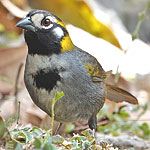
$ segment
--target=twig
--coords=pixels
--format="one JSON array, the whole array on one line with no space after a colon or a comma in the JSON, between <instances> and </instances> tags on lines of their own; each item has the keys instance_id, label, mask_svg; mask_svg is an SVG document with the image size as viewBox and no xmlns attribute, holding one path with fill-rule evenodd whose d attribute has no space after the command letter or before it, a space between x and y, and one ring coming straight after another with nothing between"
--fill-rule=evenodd
<instances>
[{"instance_id":1,"label":"twig","mask_svg":"<svg viewBox=\"0 0 150 150\"><path fill-rule=\"evenodd\" d=\"M19 123L20 113L20 101L18 101L18 105L17 118L17 125Z\"/></svg>"},{"instance_id":2,"label":"twig","mask_svg":"<svg viewBox=\"0 0 150 150\"><path fill-rule=\"evenodd\" d=\"M17 98L18 92L18 83L21 71L22 68L24 64L23 61L19 66L16 78L15 83L15 91L14 95L15 97L15 101L17 101L17 100L18 96Z\"/></svg>"},{"instance_id":3,"label":"twig","mask_svg":"<svg viewBox=\"0 0 150 150\"><path fill-rule=\"evenodd\" d=\"M21 72L22 66L23 68L24 63L22 62L19 66L16 78L15 85L15 94L14 92L15 99L16 113L17 121L17 125L18 123L20 112L20 102L18 102L18 85L19 79Z\"/></svg>"}]
</instances>

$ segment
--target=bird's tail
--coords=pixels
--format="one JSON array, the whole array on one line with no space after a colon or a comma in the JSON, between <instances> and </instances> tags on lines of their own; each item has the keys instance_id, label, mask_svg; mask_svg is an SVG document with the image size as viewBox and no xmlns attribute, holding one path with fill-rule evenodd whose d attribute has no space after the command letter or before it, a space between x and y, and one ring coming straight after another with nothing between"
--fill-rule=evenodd
<instances>
[{"instance_id":1,"label":"bird's tail","mask_svg":"<svg viewBox=\"0 0 150 150\"><path fill-rule=\"evenodd\" d=\"M127 102L133 104L138 104L138 102L137 98L128 92L118 87L112 85L106 84L107 94L106 98L111 101L113 101L117 103L122 102Z\"/></svg>"}]
</instances>

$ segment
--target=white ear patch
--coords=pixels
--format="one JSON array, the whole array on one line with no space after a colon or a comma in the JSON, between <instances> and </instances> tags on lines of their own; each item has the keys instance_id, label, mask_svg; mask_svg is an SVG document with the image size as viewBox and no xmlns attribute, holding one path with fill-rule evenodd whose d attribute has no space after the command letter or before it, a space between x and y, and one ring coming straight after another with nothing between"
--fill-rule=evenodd
<instances>
[{"instance_id":1,"label":"white ear patch","mask_svg":"<svg viewBox=\"0 0 150 150\"><path fill-rule=\"evenodd\" d=\"M57 27L53 29L53 31L54 35L55 35L59 38L61 39L64 35L64 31L59 27Z\"/></svg>"}]
</instances>

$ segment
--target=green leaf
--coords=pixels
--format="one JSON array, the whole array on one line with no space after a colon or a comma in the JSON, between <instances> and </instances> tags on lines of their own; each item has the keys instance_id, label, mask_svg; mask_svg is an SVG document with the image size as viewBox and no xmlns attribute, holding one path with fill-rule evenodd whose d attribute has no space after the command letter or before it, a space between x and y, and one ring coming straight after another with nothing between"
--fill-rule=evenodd
<instances>
[{"instance_id":1,"label":"green leaf","mask_svg":"<svg viewBox=\"0 0 150 150\"><path fill-rule=\"evenodd\" d=\"M32 129L32 133L38 136L41 136L43 133L41 129L37 127L33 127Z\"/></svg>"},{"instance_id":2,"label":"green leaf","mask_svg":"<svg viewBox=\"0 0 150 150\"><path fill-rule=\"evenodd\" d=\"M29 132L31 131L31 127L25 127L22 129L21 130Z\"/></svg>"},{"instance_id":3,"label":"green leaf","mask_svg":"<svg viewBox=\"0 0 150 150\"><path fill-rule=\"evenodd\" d=\"M145 135L150 136L150 128L147 123L143 123L140 127L144 133Z\"/></svg>"},{"instance_id":4,"label":"green leaf","mask_svg":"<svg viewBox=\"0 0 150 150\"><path fill-rule=\"evenodd\" d=\"M52 144L52 138L49 133L46 133L45 138L44 136L43 144L46 144L47 142L51 144Z\"/></svg>"},{"instance_id":5,"label":"green leaf","mask_svg":"<svg viewBox=\"0 0 150 150\"><path fill-rule=\"evenodd\" d=\"M79 148L78 143L76 140L72 140L72 144L75 148Z\"/></svg>"},{"instance_id":6,"label":"green leaf","mask_svg":"<svg viewBox=\"0 0 150 150\"><path fill-rule=\"evenodd\" d=\"M126 119L130 117L129 113L128 113L124 110L121 109L120 112L120 117L122 117L122 119Z\"/></svg>"},{"instance_id":7,"label":"green leaf","mask_svg":"<svg viewBox=\"0 0 150 150\"><path fill-rule=\"evenodd\" d=\"M83 141L87 140L86 139L86 137L84 136L80 136L80 139Z\"/></svg>"},{"instance_id":8,"label":"green leaf","mask_svg":"<svg viewBox=\"0 0 150 150\"><path fill-rule=\"evenodd\" d=\"M82 146L82 149L86 149L84 150L88 149L88 148L90 144L87 140L87 142L84 142Z\"/></svg>"},{"instance_id":9,"label":"green leaf","mask_svg":"<svg viewBox=\"0 0 150 150\"><path fill-rule=\"evenodd\" d=\"M62 92L58 93L56 93L55 98L55 102L60 99L60 98L64 96L64 93Z\"/></svg>"},{"instance_id":10,"label":"green leaf","mask_svg":"<svg viewBox=\"0 0 150 150\"><path fill-rule=\"evenodd\" d=\"M40 140L40 139L35 137L34 146L35 149L40 149L42 144Z\"/></svg>"},{"instance_id":11,"label":"green leaf","mask_svg":"<svg viewBox=\"0 0 150 150\"><path fill-rule=\"evenodd\" d=\"M19 143L18 142L15 148L15 150L23 150L22 145Z\"/></svg>"},{"instance_id":12,"label":"green leaf","mask_svg":"<svg viewBox=\"0 0 150 150\"><path fill-rule=\"evenodd\" d=\"M57 150L57 147L53 145L51 145L48 143L46 143L43 148L43 150Z\"/></svg>"},{"instance_id":13,"label":"green leaf","mask_svg":"<svg viewBox=\"0 0 150 150\"><path fill-rule=\"evenodd\" d=\"M56 146L55 146L50 142L52 141L47 141L44 146L43 149L44 150L57 150Z\"/></svg>"},{"instance_id":14,"label":"green leaf","mask_svg":"<svg viewBox=\"0 0 150 150\"><path fill-rule=\"evenodd\" d=\"M24 131L23 134L25 135L26 139L26 143L27 143L33 139L33 138L32 134L29 133Z\"/></svg>"},{"instance_id":15,"label":"green leaf","mask_svg":"<svg viewBox=\"0 0 150 150\"><path fill-rule=\"evenodd\" d=\"M27 143L33 139L33 136L31 135L32 134L23 130L19 131L20 130L13 130L11 133L12 137L14 140L23 144Z\"/></svg>"},{"instance_id":16,"label":"green leaf","mask_svg":"<svg viewBox=\"0 0 150 150\"><path fill-rule=\"evenodd\" d=\"M118 130L115 130L112 132L113 136L117 136L121 134L121 129L116 129Z\"/></svg>"},{"instance_id":17,"label":"green leaf","mask_svg":"<svg viewBox=\"0 0 150 150\"><path fill-rule=\"evenodd\" d=\"M54 144L58 144L56 145L61 144L64 142L64 139L59 135L54 136L52 138L52 143Z\"/></svg>"},{"instance_id":18,"label":"green leaf","mask_svg":"<svg viewBox=\"0 0 150 150\"><path fill-rule=\"evenodd\" d=\"M92 130L88 129L81 132L84 136L92 136L93 135Z\"/></svg>"},{"instance_id":19,"label":"green leaf","mask_svg":"<svg viewBox=\"0 0 150 150\"><path fill-rule=\"evenodd\" d=\"M26 137L24 133L20 132L19 132L14 136L14 140L15 140L21 143L25 144L26 142Z\"/></svg>"},{"instance_id":20,"label":"green leaf","mask_svg":"<svg viewBox=\"0 0 150 150\"><path fill-rule=\"evenodd\" d=\"M44 138L43 143L43 150L56 150L56 148L52 143L52 138L48 132Z\"/></svg>"}]
</instances>

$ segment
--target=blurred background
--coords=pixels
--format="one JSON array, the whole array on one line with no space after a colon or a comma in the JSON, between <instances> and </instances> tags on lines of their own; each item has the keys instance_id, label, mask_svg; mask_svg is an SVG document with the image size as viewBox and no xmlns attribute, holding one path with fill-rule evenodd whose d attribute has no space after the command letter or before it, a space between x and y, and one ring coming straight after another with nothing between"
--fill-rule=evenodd
<instances>
[{"instance_id":1,"label":"blurred background","mask_svg":"<svg viewBox=\"0 0 150 150\"><path fill-rule=\"evenodd\" d=\"M16 98L20 103L20 124L30 123L40 127L49 127L49 117L33 104L25 88L23 79L24 65L21 67L25 60L27 53L27 48L24 41L23 35L23 31L16 27L15 25L20 19L24 17L29 10L34 9L42 9L47 10L55 14L64 21L74 44L96 57L103 67L106 72L107 70L107 82L121 87L133 94L139 99L139 106L133 106L126 104L115 104L107 102L104 108L98 116L99 120L100 130L106 133L105 127L112 128L112 125L108 126L111 119L116 120L115 116L112 118L108 115L114 112L120 114L120 108L124 108L125 110L119 117L126 120L137 120L133 123L140 131L138 132L134 129L127 132L132 132L141 137L149 139L150 137L150 119L149 115L150 87L150 58L150 0L78 0L0 0L0 116L6 120L14 114L16 109ZM78 124L69 124L64 128L66 132L77 131L88 128L84 124L80 130ZM141 126L146 123L147 130L145 131ZM121 133L117 131L118 125L115 130L117 135ZM130 128L130 124L123 124L128 125L128 129ZM119 126L122 130L122 126L120 123ZM105 123L103 123L103 118L105 118Z\"/></svg>"}]
</instances>

